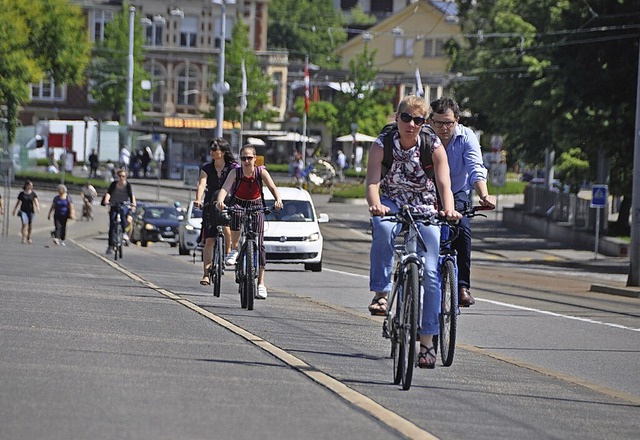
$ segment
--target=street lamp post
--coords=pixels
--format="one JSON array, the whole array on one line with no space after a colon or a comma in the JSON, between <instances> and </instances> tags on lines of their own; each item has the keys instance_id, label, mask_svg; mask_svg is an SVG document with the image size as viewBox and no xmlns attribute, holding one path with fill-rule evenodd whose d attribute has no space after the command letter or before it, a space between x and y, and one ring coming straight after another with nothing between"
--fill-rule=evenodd
<instances>
[{"instance_id":1,"label":"street lamp post","mask_svg":"<svg viewBox=\"0 0 640 440\"><path fill-rule=\"evenodd\" d=\"M136 8L130 5L129 10L129 36L128 59L127 89L126 108L127 143L131 149L131 135L130 131L133 124L133 86L134 64L134 21Z\"/></svg>"},{"instance_id":2,"label":"street lamp post","mask_svg":"<svg viewBox=\"0 0 640 440\"><path fill-rule=\"evenodd\" d=\"M229 91L229 85L225 81L225 54L226 32L226 4L235 4L235 0L212 0L213 3L220 4L221 8L221 25L220 29L221 33L219 62L218 69L218 83L213 87L218 96L216 108L216 137L223 137L224 107L224 95Z\"/></svg>"}]
</instances>

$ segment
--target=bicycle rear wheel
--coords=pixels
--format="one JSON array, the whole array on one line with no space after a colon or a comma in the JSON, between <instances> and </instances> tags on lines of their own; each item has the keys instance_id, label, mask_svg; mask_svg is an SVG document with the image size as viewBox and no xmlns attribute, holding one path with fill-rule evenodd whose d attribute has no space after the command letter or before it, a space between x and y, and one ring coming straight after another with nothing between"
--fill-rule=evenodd
<instances>
[{"instance_id":1,"label":"bicycle rear wheel","mask_svg":"<svg viewBox=\"0 0 640 440\"><path fill-rule=\"evenodd\" d=\"M453 363L456 339L458 310L457 303L458 292L457 291L457 280L454 262L446 259L441 268L442 299L441 312L439 318L439 327L440 333L439 338L441 359L444 366L449 366Z\"/></svg>"},{"instance_id":2,"label":"bicycle rear wheel","mask_svg":"<svg viewBox=\"0 0 640 440\"><path fill-rule=\"evenodd\" d=\"M212 262L210 273L210 278L213 289L213 295L216 297L220 297L221 283L224 270L224 262L225 240L224 235L217 235L214 246Z\"/></svg>"},{"instance_id":3,"label":"bicycle rear wheel","mask_svg":"<svg viewBox=\"0 0 640 440\"><path fill-rule=\"evenodd\" d=\"M246 283L245 281L246 277L247 264L246 263L246 246L243 244L239 251L238 257L236 261L236 281L238 284L238 290L240 294L241 307L245 309L247 308Z\"/></svg>"},{"instance_id":4,"label":"bicycle rear wheel","mask_svg":"<svg viewBox=\"0 0 640 440\"><path fill-rule=\"evenodd\" d=\"M114 258L116 261L120 258L121 260L122 256L122 247L123 233L122 228L118 219L118 224L116 228L116 233L114 251Z\"/></svg>"},{"instance_id":5,"label":"bicycle rear wheel","mask_svg":"<svg viewBox=\"0 0 640 440\"><path fill-rule=\"evenodd\" d=\"M411 385L413 371L415 367L417 334L417 325L419 298L420 289L419 282L419 273L417 264L411 261L407 266L405 277L403 283L403 292L404 294L402 312L402 324L400 336L400 359L402 388L407 391Z\"/></svg>"},{"instance_id":6,"label":"bicycle rear wheel","mask_svg":"<svg viewBox=\"0 0 640 440\"><path fill-rule=\"evenodd\" d=\"M247 303L247 310L254 310L254 301L257 290L257 248L255 240L249 239L246 244L246 257L245 276L244 280L245 284L245 291Z\"/></svg>"}]
</instances>

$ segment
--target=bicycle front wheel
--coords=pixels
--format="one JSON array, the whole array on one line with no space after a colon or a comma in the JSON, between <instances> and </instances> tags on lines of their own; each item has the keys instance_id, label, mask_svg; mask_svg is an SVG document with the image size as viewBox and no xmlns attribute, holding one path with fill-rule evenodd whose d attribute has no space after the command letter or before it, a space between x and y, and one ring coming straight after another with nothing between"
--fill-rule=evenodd
<instances>
[{"instance_id":1,"label":"bicycle front wheel","mask_svg":"<svg viewBox=\"0 0 640 440\"><path fill-rule=\"evenodd\" d=\"M224 261L225 241L224 236L218 234L214 246L210 277L213 288L213 293L214 297L220 297L221 284L224 267Z\"/></svg>"},{"instance_id":2,"label":"bicycle front wheel","mask_svg":"<svg viewBox=\"0 0 640 440\"><path fill-rule=\"evenodd\" d=\"M457 309L457 280L454 262L446 259L441 268L442 299L441 312L439 318L439 327L440 333L439 337L440 343L441 359L444 366L449 366L453 363L456 339L458 310Z\"/></svg>"},{"instance_id":3,"label":"bicycle front wheel","mask_svg":"<svg viewBox=\"0 0 640 440\"><path fill-rule=\"evenodd\" d=\"M420 304L419 295L420 292L418 267L416 263L411 262L407 264L405 276L403 283L403 292L404 294L402 312L402 324L400 336L400 354L401 376L402 388L407 391L411 385L413 371L415 367L418 318L418 305Z\"/></svg>"},{"instance_id":4,"label":"bicycle front wheel","mask_svg":"<svg viewBox=\"0 0 640 440\"><path fill-rule=\"evenodd\" d=\"M257 290L257 248L255 240L247 240L246 246L245 263L245 291L248 310L254 310L254 301Z\"/></svg>"},{"instance_id":5,"label":"bicycle front wheel","mask_svg":"<svg viewBox=\"0 0 640 440\"><path fill-rule=\"evenodd\" d=\"M393 309L395 309L392 316L389 316L388 321L391 344L391 356L393 359L393 383L397 385L401 383L403 369L401 359L403 356L401 352L400 339L400 330L402 327L402 321L403 315L402 311L403 305L403 295L402 284L400 284L395 293L394 298L389 306Z\"/></svg>"}]
</instances>

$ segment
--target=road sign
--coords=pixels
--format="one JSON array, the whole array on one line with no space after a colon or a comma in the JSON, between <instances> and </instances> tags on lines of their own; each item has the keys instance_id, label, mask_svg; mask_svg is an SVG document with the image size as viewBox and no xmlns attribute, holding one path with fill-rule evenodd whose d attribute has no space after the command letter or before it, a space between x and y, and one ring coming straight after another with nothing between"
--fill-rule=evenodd
<instances>
[{"instance_id":1,"label":"road sign","mask_svg":"<svg viewBox=\"0 0 640 440\"><path fill-rule=\"evenodd\" d=\"M498 163L492 165L490 169L490 180L491 184L495 186L500 187L504 186L506 182L506 170L507 166L506 163Z\"/></svg>"},{"instance_id":2,"label":"road sign","mask_svg":"<svg viewBox=\"0 0 640 440\"><path fill-rule=\"evenodd\" d=\"M590 207L593 208L605 208L607 203L608 193L608 185L592 185L592 197Z\"/></svg>"}]
</instances>

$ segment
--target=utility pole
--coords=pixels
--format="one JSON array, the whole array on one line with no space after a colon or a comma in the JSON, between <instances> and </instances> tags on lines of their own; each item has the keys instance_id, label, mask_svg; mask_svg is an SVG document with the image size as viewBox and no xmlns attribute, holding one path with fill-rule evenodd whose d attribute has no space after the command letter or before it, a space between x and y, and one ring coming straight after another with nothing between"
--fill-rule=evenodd
<instances>
[{"instance_id":1,"label":"utility pole","mask_svg":"<svg viewBox=\"0 0 640 440\"><path fill-rule=\"evenodd\" d=\"M130 131L133 124L133 87L134 65L134 21L136 8L130 5L129 10L129 33L128 62L127 87L126 108L127 141L128 148L132 150L131 141L131 133Z\"/></svg>"},{"instance_id":2,"label":"utility pole","mask_svg":"<svg viewBox=\"0 0 640 440\"><path fill-rule=\"evenodd\" d=\"M633 173L632 188L632 207L631 211L632 215L631 230L630 263L629 275L627 282L627 286L640 286L640 46L639 48L637 86L635 131Z\"/></svg>"},{"instance_id":3,"label":"utility pole","mask_svg":"<svg viewBox=\"0 0 640 440\"><path fill-rule=\"evenodd\" d=\"M216 117L216 137L220 138L223 137L224 107L224 96L229 90L229 86L225 81L225 54L226 32L226 4L235 4L235 0L212 0L213 3L220 4L221 8L221 33L219 62L218 69L218 83L214 86L214 90L217 94Z\"/></svg>"}]
</instances>

